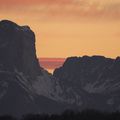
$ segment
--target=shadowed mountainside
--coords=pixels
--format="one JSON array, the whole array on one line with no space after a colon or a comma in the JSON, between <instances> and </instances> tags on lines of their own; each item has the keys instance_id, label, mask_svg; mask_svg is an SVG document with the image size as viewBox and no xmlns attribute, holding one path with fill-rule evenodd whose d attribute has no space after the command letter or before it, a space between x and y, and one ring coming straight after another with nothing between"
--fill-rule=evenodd
<instances>
[{"instance_id":1,"label":"shadowed mountainside","mask_svg":"<svg viewBox=\"0 0 120 120\"><path fill-rule=\"evenodd\" d=\"M55 70L53 75L50 74L40 66L38 60L36 56L35 43L35 36L32 30L27 26L20 26L13 22L6 20L2 20L4 21L0 21L0 115L7 114L18 116L25 114L31 113L35 114L40 113L58 113L62 112L66 109L79 110L88 109L92 109L112 111L120 110L120 93L119 95L120 89L120 58L112 59L107 58L99 56L87 57L89 56L79 57L80 58L74 57L68 58L65 62L62 67Z\"/></svg>"},{"instance_id":2,"label":"shadowed mountainside","mask_svg":"<svg viewBox=\"0 0 120 120\"><path fill-rule=\"evenodd\" d=\"M35 36L34 34L28 26L20 26L15 23L14 23L10 21L4 20L0 22L0 65L1 69L8 71L15 71L15 69L19 70L20 71L34 79L37 76L41 74L41 70L40 69L39 64L36 58L35 41Z\"/></svg>"},{"instance_id":3,"label":"shadowed mountainside","mask_svg":"<svg viewBox=\"0 0 120 120\"><path fill-rule=\"evenodd\" d=\"M74 96L75 96L76 99L78 99L78 104L82 105L81 106L81 108L91 108L103 110L120 110L120 85L120 58L118 57L115 59L106 58L102 56L94 56L90 57L88 56L84 56L82 57L71 57L66 60L62 67L56 69L53 74L55 78L56 77L59 78L59 83L61 86L65 94L70 94Z\"/></svg>"},{"instance_id":4,"label":"shadowed mountainside","mask_svg":"<svg viewBox=\"0 0 120 120\"><path fill-rule=\"evenodd\" d=\"M30 113L43 113L41 112L51 113L63 111L69 105L63 102L67 102L59 96L60 92L62 93L62 91L58 83L54 77L41 67L40 66L36 56L35 43L35 36L30 27L26 26L20 26L15 23L12 22L7 20L2 20L4 21L0 21L0 115L4 114L19 115Z\"/></svg>"}]
</instances>

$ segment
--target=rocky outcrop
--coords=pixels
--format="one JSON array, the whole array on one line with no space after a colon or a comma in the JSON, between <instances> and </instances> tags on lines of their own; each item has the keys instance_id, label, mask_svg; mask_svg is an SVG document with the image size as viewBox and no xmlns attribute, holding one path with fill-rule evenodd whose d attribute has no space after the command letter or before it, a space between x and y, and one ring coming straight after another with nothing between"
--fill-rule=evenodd
<instances>
[{"instance_id":1,"label":"rocky outcrop","mask_svg":"<svg viewBox=\"0 0 120 120\"><path fill-rule=\"evenodd\" d=\"M23 73L27 76L30 77L31 80L34 80L36 76L40 75L41 74L41 70L40 69L39 64L36 57L35 42L35 36L31 29L27 26L20 26L15 23L12 22L7 20L4 20L0 22L0 69L4 71L5 70L13 72L16 70Z\"/></svg>"}]
</instances>

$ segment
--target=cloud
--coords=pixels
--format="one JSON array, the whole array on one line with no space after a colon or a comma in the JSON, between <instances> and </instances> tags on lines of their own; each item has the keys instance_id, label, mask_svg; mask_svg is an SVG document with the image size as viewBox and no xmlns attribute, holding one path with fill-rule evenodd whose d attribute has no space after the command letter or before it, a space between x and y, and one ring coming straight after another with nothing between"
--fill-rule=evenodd
<instances>
[{"instance_id":1,"label":"cloud","mask_svg":"<svg viewBox=\"0 0 120 120\"><path fill-rule=\"evenodd\" d=\"M78 17L76 18L81 17L79 18L83 17L87 17L88 19L88 17L92 18L96 17L101 18L99 17L106 18L112 18L116 19L120 18L120 3L103 4L101 4L98 2L86 2L80 1L80 2L78 5L75 1L75 3L71 3L64 5L56 5L58 4L50 5L34 6L31 7L31 10L36 10L36 13L44 13L42 14L46 13L46 15L51 15L52 17L55 16L61 16L66 17L64 16L71 17Z\"/></svg>"},{"instance_id":2,"label":"cloud","mask_svg":"<svg viewBox=\"0 0 120 120\"><path fill-rule=\"evenodd\" d=\"M27 14L31 13L37 16L47 17L47 15L50 19L52 17L56 17L61 18L59 17L66 18L71 18L69 17L76 18L99 18L110 19L108 18L115 19L119 19L120 17L120 2L117 1L119 0L115 0L111 2L107 0L100 0L102 1L94 0L9 0L5 1L5 0L3 2L2 0L0 5L3 6L0 8L7 12L18 13L16 12L20 13Z\"/></svg>"},{"instance_id":3,"label":"cloud","mask_svg":"<svg viewBox=\"0 0 120 120\"><path fill-rule=\"evenodd\" d=\"M7 5L5 4L10 5L12 5L13 6L17 4L18 5L20 5L29 4L27 5L32 4L57 4L55 3L60 4L67 4L73 1L71 0L4 0L0 1L1 6L2 5Z\"/></svg>"}]
</instances>

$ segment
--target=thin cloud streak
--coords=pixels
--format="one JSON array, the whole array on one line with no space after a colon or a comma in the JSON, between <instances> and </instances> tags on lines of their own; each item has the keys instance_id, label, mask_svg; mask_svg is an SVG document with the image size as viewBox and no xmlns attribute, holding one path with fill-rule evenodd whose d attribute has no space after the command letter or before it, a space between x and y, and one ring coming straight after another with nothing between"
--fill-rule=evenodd
<instances>
[{"instance_id":1,"label":"thin cloud streak","mask_svg":"<svg viewBox=\"0 0 120 120\"><path fill-rule=\"evenodd\" d=\"M120 17L120 2L100 2L97 0L61 0L34 0L36 1L31 0L30 2L26 1L22 1L18 0L18 2L15 1L17 0L11 0L11 4L8 0L7 4L5 4L5 1L1 2L1 7L0 9L9 13L11 11L17 13L30 14L30 13L37 16L37 15L40 16L44 15L45 18L45 15L51 17L58 17L58 18L67 16L68 17L75 17L79 18L83 17L83 18L87 17L92 18L97 18L95 17L107 19L108 17L112 19L119 19ZM9 5L8 8L10 8L9 11L6 8L6 5ZM16 4L18 5L15 5Z\"/></svg>"}]
</instances>

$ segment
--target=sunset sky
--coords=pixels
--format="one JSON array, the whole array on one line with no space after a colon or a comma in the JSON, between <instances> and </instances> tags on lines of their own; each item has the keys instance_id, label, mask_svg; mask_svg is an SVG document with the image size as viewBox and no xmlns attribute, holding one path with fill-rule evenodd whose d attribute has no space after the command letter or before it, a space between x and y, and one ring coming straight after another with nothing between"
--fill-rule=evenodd
<instances>
[{"instance_id":1,"label":"sunset sky","mask_svg":"<svg viewBox=\"0 0 120 120\"><path fill-rule=\"evenodd\" d=\"M65 58L69 56L73 56L94 55L104 55L108 57L115 57L120 55L120 0L0 0L0 19L7 19L12 20L21 25L29 25L36 35L36 40L37 56L43 58L41 57L48 58Z\"/></svg>"}]
</instances>

